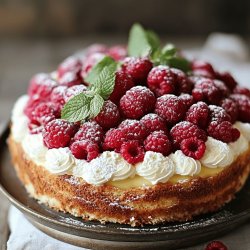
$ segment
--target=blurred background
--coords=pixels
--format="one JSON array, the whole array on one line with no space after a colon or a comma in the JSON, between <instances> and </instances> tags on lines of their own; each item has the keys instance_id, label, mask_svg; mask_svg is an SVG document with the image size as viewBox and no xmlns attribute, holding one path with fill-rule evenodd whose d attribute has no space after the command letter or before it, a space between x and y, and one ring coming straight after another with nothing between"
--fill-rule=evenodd
<instances>
[{"instance_id":1,"label":"blurred background","mask_svg":"<svg viewBox=\"0 0 250 250\"><path fill-rule=\"evenodd\" d=\"M170 41L183 48L190 54L208 59L222 68L237 73L236 78L248 74L249 84L250 80L248 50L250 38L250 0L174 0L107 0L103 1L91 0L0 0L0 116L0 121L7 118L13 101L26 90L29 80L34 73L52 71L62 59L76 51L94 42L111 44L118 43L126 43L129 29L136 20L146 27L154 30L161 35L163 41ZM230 63L226 64L216 57L221 52L227 55L224 51L231 52ZM238 64L240 59L243 64Z\"/></svg>"}]
</instances>

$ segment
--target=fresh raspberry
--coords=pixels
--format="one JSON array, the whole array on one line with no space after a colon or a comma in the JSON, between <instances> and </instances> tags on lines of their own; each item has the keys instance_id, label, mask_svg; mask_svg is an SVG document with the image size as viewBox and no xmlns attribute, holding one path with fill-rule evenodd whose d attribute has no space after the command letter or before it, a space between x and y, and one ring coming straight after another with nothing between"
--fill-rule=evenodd
<instances>
[{"instance_id":1,"label":"fresh raspberry","mask_svg":"<svg viewBox=\"0 0 250 250\"><path fill-rule=\"evenodd\" d=\"M116 104L119 104L119 102L122 96L125 95L126 91L127 91L133 87L134 87L134 83L131 76L127 74L122 71L117 71L119 72L116 72L115 84L114 89L112 93L109 98L110 100Z\"/></svg>"},{"instance_id":2,"label":"fresh raspberry","mask_svg":"<svg viewBox=\"0 0 250 250\"><path fill-rule=\"evenodd\" d=\"M66 72L63 76L58 79L59 84L63 86L71 87L72 86L81 84L83 82L82 78L80 74L80 71L69 71L71 72Z\"/></svg>"},{"instance_id":3,"label":"fresh raspberry","mask_svg":"<svg viewBox=\"0 0 250 250\"><path fill-rule=\"evenodd\" d=\"M144 140L148 134L149 133L146 127L139 121L135 120L128 119L126 120L125 120L120 124L118 128L122 130L126 140L136 140L140 141L140 142Z\"/></svg>"},{"instance_id":4,"label":"fresh raspberry","mask_svg":"<svg viewBox=\"0 0 250 250\"><path fill-rule=\"evenodd\" d=\"M127 140L126 135L126 131L124 131L121 129L111 129L107 131L104 139L103 148L105 150L114 150L118 152L119 152L121 146L123 142L124 142Z\"/></svg>"},{"instance_id":5,"label":"fresh raspberry","mask_svg":"<svg viewBox=\"0 0 250 250\"><path fill-rule=\"evenodd\" d=\"M226 86L231 90L232 90L236 87L237 83L236 81L230 73L226 72L220 73L216 72L216 78L220 80L225 83Z\"/></svg>"},{"instance_id":6,"label":"fresh raspberry","mask_svg":"<svg viewBox=\"0 0 250 250\"><path fill-rule=\"evenodd\" d=\"M59 87L55 87L52 92L50 98L51 102L57 105L62 107L65 103L65 101L64 97L67 90L67 87L65 86L57 86Z\"/></svg>"},{"instance_id":7,"label":"fresh raspberry","mask_svg":"<svg viewBox=\"0 0 250 250\"><path fill-rule=\"evenodd\" d=\"M84 85L75 85L73 86L68 88L65 93L64 96L64 101L67 102L72 98L77 95L87 90L86 86Z\"/></svg>"},{"instance_id":8,"label":"fresh raspberry","mask_svg":"<svg viewBox=\"0 0 250 250\"><path fill-rule=\"evenodd\" d=\"M118 124L120 120L120 115L118 107L112 102L108 100L109 101L105 101L101 111L100 112L94 119L97 123L105 129L108 129L112 127L116 127Z\"/></svg>"},{"instance_id":9,"label":"fresh raspberry","mask_svg":"<svg viewBox=\"0 0 250 250\"><path fill-rule=\"evenodd\" d=\"M209 105L210 115L212 123L214 121L218 122L227 121L231 122L231 118L229 114L221 107L214 105Z\"/></svg>"},{"instance_id":10,"label":"fresh raspberry","mask_svg":"<svg viewBox=\"0 0 250 250\"><path fill-rule=\"evenodd\" d=\"M205 147L205 142L196 138L192 138L185 139L181 142L180 147L181 151L187 156L197 160L201 159L205 152L206 146Z\"/></svg>"},{"instance_id":11,"label":"fresh raspberry","mask_svg":"<svg viewBox=\"0 0 250 250\"><path fill-rule=\"evenodd\" d=\"M38 125L44 125L60 116L60 114L57 109L57 107L53 104L49 102L45 103L41 103L32 111L31 118L31 123Z\"/></svg>"},{"instance_id":12,"label":"fresh raspberry","mask_svg":"<svg viewBox=\"0 0 250 250\"><path fill-rule=\"evenodd\" d=\"M194 99L192 95L188 94L181 94L178 98L181 100L186 108L186 110L194 103Z\"/></svg>"},{"instance_id":13,"label":"fresh raspberry","mask_svg":"<svg viewBox=\"0 0 250 250\"><path fill-rule=\"evenodd\" d=\"M221 92L221 93L224 98L229 96L230 92L230 90L228 88L222 81L216 79L214 80L213 80L215 85Z\"/></svg>"},{"instance_id":14,"label":"fresh raspberry","mask_svg":"<svg viewBox=\"0 0 250 250\"><path fill-rule=\"evenodd\" d=\"M204 130L200 129L198 126L187 121L177 123L171 130L170 133L171 136L175 146L178 147L179 147L181 142L186 139L192 138L196 138L201 140L205 142L207 140L207 136Z\"/></svg>"},{"instance_id":15,"label":"fresh raspberry","mask_svg":"<svg viewBox=\"0 0 250 250\"><path fill-rule=\"evenodd\" d=\"M209 78L214 79L216 74L211 64L210 63L198 60L196 60L192 62L192 70L195 75L198 75Z\"/></svg>"},{"instance_id":16,"label":"fresh raspberry","mask_svg":"<svg viewBox=\"0 0 250 250\"><path fill-rule=\"evenodd\" d=\"M228 250L227 246L222 243L223 242L217 241L213 241L211 242L206 246L205 250Z\"/></svg>"},{"instance_id":17,"label":"fresh raspberry","mask_svg":"<svg viewBox=\"0 0 250 250\"><path fill-rule=\"evenodd\" d=\"M250 90L247 88L239 86L236 86L233 91L234 94L241 94L246 96L250 98Z\"/></svg>"},{"instance_id":18,"label":"fresh raspberry","mask_svg":"<svg viewBox=\"0 0 250 250\"><path fill-rule=\"evenodd\" d=\"M29 99L24 109L24 112L27 117L31 120L32 118L32 113L37 106L41 103L44 102L38 99L29 98Z\"/></svg>"},{"instance_id":19,"label":"fresh raspberry","mask_svg":"<svg viewBox=\"0 0 250 250\"><path fill-rule=\"evenodd\" d=\"M180 69L171 68L171 70L175 75L175 92L178 96L179 95L182 93L190 93L192 92L193 84L183 71L179 70Z\"/></svg>"},{"instance_id":20,"label":"fresh raspberry","mask_svg":"<svg viewBox=\"0 0 250 250\"><path fill-rule=\"evenodd\" d=\"M227 143L236 141L239 138L240 134L240 133L238 129L233 127L231 122L226 121L218 122L214 121L209 124L207 131L209 135L210 136L216 139L224 142Z\"/></svg>"},{"instance_id":21,"label":"fresh raspberry","mask_svg":"<svg viewBox=\"0 0 250 250\"><path fill-rule=\"evenodd\" d=\"M127 50L125 46L121 45L115 45L117 46L112 46L108 51L108 55L112 57L113 59L117 61L122 60L127 56Z\"/></svg>"},{"instance_id":22,"label":"fresh raspberry","mask_svg":"<svg viewBox=\"0 0 250 250\"><path fill-rule=\"evenodd\" d=\"M151 151L160 153L164 155L165 156L169 155L172 151L172 147L171 142L166 134L162 131L154 131L148 136L144 142L144 147L146 151Z\"/></svg>"},{"instance_id":23,"label":"fresh raspberry","mask_svg":"<svg viewBox=\"0 0 250 250\"><path fill-rule=\"evenodd\" d=\"M126 73L130 75L133 79L135 83L140 84L145 83L149 72L153 66L152 62L146 58L140 58L130 57L125 59L123 64L122 66L122 70Z\"/></svg>"},{"instance_id":24,"label":"fresh raspberry","mask_svg":"<svg viewBox=\"0 0 250 250\"><path fill-rule=\"evenodd\" d=\"M165 120L168 125L172 125L176 123L182 119L185 114L186 110L186 109L183 103L178 97L174 95L167 94L157 98L157 99L155 107L155 113L156 113Z\"/></svg>"},{"instance_id":25,"label":"fresh raspberry","mask_svg":"<svg viewBox=\"0 0 250 250\"><path fill-rule=\"evenodd\" d=\"M71 56L71 57L66 58L59 66L57 70L59 80L64 74L65 74L69 72L79 72L81 70L82 64L80 60L76 57Z\"/></svg>"},{"instance_id":26,"label":"fresh raspberry","mask_svg":"<svg viewBox=\"0 0 250 250\"><path fill-rule=\"evenodd\" d=\"M96 143L100 144L102 142L104 134L103 131L102 127L97 123L94 121L89 121L91 122L87 122L83 123L78 131L75 135L73 139L73 143L75 141L89 140Z\"/></svg>"},{"instance_id":27,"label":"fresh raspberry","mask_svg":"<svg viewBox=\"0 0 250 250\"><path fill-rule=\"evenodd\" d=\"M88 47L87 47L86 51L86 55L88 56L95 53L106 53L108 52L108 48L103 44L94 44L92 45Z\"/></svg>"},{"instance_id":28,"label":"fresh raspberry","mask_svg":"<svg viewBox=\"0 0 250 250\"><path fill-rule=\"evenodd\" d=\"M45 131L43 135L43 139L45 144L48 148L54 148L67 147L69 144L71 139L74 135L77 129L77 126L73 123L60 119L56 119L51 121L45 125Z\"/></svg>"},{"instance_id":29,"label":"fresh raspberry","mask_svg":"<svg viewBox=\"0 0 250 250\"><path fill-rule=\"evenodd\" d=\"M238 117L239 110L237 102L231 99L227 98L225 99L223 99L221 103L221 107L226 111L229 116L230 114L231 120L232 123L236 122L236 121Z\"/></svg>"},{"instance_id":30,"label":"fresh raspberry","mask_svg":"<svg viewBox=\"0 0 250 250\"><path fill-rule=\"evenodd\" d=\"M121 154L126 161L131 164L135 164L139 162L142 162L144 158L145 153L143 148L139 143L138 141L134 140L132 141L124 142L121 147L121 151L120 149Z\"/></svg>"},{"instance_id":31,"label":"fresh raspberry","mask_svg":"<svg viewBox=\"0 0 250 250\"><path fill-rule=\"evenodd\" d=\"M105 54L97 52L98 53L92 53L84 59L82 68L81 73L81 75L83 79L86 78L86 77L92 68L94 66L99 62L105 57Z\"/></svg>"},{"instance_id":32,"label":"fresh raspberry","mask_svg":"<svg viewBox=\"0 0 250 250\"><path fill-rule=\"evenodd\" d=\"M70 149L75 158L79 159L83 159L89 161L93 160L94 159L99 156L99 148L98 144L93 142L89 140L83 140L81 141L74 142L70 145Z\"/></svg>"},{"instance_id":33,"label":"fresh raspberry","mask_svg":"<svg viewBox=\"0 0 250 250\"><path fill-rule=\"evenodd\" d=\"M247 96L239 94L234 94L229 97L235 100L238 105L239 110L238 119L243 122L250 122L250 98L247 97Z\"/></svg>"},{"instance_id":34,"label":"fresh raspberry","mask_svg":"<svg viewBox=\"0 0 250 250\"><path fill-rule=\"evenodd\" d=\"M46 101L49 100L51 93L54 87L58 86L57 85L56 81L51 78L48 74L41 73L36 75L31 79L28 91L29 96L33 98L34 99L38 99Z\"/></svg>"},{"instance_id":35,"label":"fresh raspberry","mask_svg":"<svg viewBox=\"0 0 250 250\"><path fill-rule=\"evenodd\" d=\"M209 108L207 104L203 102L199 102L197 103L192 105L187 112L185 120L190 122L194 124L203 129L205 129L207 126L210 120L210 112Z\"/></svg>"},{"instance_id":36,"label":"fresh raspberry","mask_svg":"<svg viewBox=\"0 0 250 250\"><path fill-rule=\"evenodd\" d=\"M154 67L149 73L147 79L147 84L150 89L154 92L157 97L161 96L165 94L171 94L175 92L175 85L176 77L173 71L171 71L169 67L160 65L161 66Z\"/></svg>"},{"instance_id":37,"label":"fresh raspberry","mask_svg":"<svg viewBox=\"0 0 250 250\"><path fill-rule=\"evenodd\" d=\"M221 100L223 97L223 93L219 86L216 86L215 82L213 80L204 78L200 78L196 83L193 90L192 91L192 96L193 96L195 101L203 101L207 103L214 104L219 104Z\"/></svg>"},{"instance_id":38,"label":"fresh raspberry","mask_svg":"<svg viewBox=\"0 0 250 250\"><path fill-rule=\"evenodd\" d=\"M43 125L35 124L31 122L29 122L28 125L29 131L31 134L35 134L42 133L44 129L44 126Z\"/></svg>"},{"instance_id":39,"label":"fresh raspberry","mask_svg":"<svg viewBox=\"0 0 250 250\"><path fill-rule=\"evenodd\" d=\"M164 119L157 115L158 114L150 113L141 118L140 122L146 127L149 133L153 133L152 132L161 130L167 133L167 128Z\"/></svg>"},{"instance_id":40,"label":"fresh raspberry","mask_svg":"<svg viewBox=\"0 0 250 250\"><path fill-rule=\"evenodd\" d=\"M122 112L125 117L130 118L138 119L140 118L154 109L155 102L156 100L154 94L148 88L141 86L136 86L127 91L125 95L121 98L120 103L120 108Z\"/></svg>"}]
</instances>

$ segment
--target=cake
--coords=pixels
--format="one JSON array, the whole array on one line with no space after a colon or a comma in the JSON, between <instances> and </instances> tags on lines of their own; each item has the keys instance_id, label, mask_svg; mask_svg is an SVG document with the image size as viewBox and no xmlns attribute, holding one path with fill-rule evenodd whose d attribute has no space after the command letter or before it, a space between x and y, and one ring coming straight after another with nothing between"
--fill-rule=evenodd
<instances>
[{"instance_id":1,"label":"cake","mask_svg":"<svg viewBox=\"0 0 250 250\"><path fill-rule=\"evenodd\" d=\"M31 197L55 210L67 213L88 220L126 224L133 226L140 226L170 222L192 220L195 216L216 211L232 200L245 183L250 172L250 90L240 86L230 73L216 71L210 63L193 59L187 59L181 51L171 44L161 47L158 36L136 23L131 29L127 47L119 45L108 47L104 45L92 45L82 53L75 54L64 60L53 73L39 73L31 79L27 94L20 97L14 105L11 122L11 130L8 140L9 149L17 175Z\"/></svg>"}]
</instances>

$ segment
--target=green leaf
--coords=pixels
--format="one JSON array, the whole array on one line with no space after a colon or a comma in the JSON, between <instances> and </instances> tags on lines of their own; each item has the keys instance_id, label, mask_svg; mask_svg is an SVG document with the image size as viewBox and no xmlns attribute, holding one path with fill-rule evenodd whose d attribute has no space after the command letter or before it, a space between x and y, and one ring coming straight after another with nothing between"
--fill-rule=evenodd
<instances>
[{"instance_id":1,"label":"green leaf","mask_svg":"<svg viewBox=\"0 0 250 250\"><path fill-rule=\"evenodd\" d=\"M104 99L98 94L97 93L91 101L90 104L89 108L90 106L90 117L93 118L97 116L100 112L102 108L104 103Z\"/></svg>"},{"instance_id":2,"label":"green leaf","mask_svg":"<svg viewBox=\"0 0 250 250\"><path fill-rule=\"evenodd\" d=\"M177 51L177 48L172 44L166 44L162 49L162 56L165 57L170 57L175 55Z\"/></svg>"},{"instance_id":3,"label":"green leaf","mask_svg":"<svg viewBox=\"0 0 250 250\"><path fill-rule=\"evenodd\" d=\"M67 102L63 108L61 115L62 119L63 119L67 120L71 122L75 122L80 121L85 119L89 116L90 112L90 103L93 97L92 98L87 96L83 93L80 93L80 94L74 97Z\"/></svg>"},{"instance_id":4,"label":"green leaf","mask_svg":"<svg viewBox=\"0 0 250 250\"><path fill-rule=\"evenodd\" d=\"M106 67L108 65L112 64L116 61L112 60L114 59L108 56L105 56L102 60L93 67L85 79L86 82L90 84L93 84L97 79L99 75L105 66Z\"/></svg>"},{"instance_id":5,"label":"green leaf","mask_svg":"<svg viewBox=\"0 0 250 250\"><path fill-rule=\"evenodd\" d=\"M177 68L183 70L181 71L187 72L191 70L191 66L189 61L187 59L180 57L172 57L167 60L167 65L169 65L171 67Z\"/></svg>"},{"instance_id":6,"label":"green leaf","mask_svg":"<svg viewBox=\"0 0 250 250\"><path fill-rule=\"evenodd\" d=\"M128 54L129 56L140 57L144 57L149 55L152 50L151 44L149 42L147 33L140 24L134 24L131 29L129 34L128 47Z\"/></svg>"},{"instance_id":7,"label":"green leaf","mask_svg":"<svg viewBox=\"0 0 250 250\"><path fill-rule=\"evenodd\" d=\"M156 53L154 52L156 51L160 48L161 42L160 44L160 39L156 33L150 30L148 30L147 32L146 30L147 39L151 47L152 51L152 53Z\"/></svg>"}]
</instances>

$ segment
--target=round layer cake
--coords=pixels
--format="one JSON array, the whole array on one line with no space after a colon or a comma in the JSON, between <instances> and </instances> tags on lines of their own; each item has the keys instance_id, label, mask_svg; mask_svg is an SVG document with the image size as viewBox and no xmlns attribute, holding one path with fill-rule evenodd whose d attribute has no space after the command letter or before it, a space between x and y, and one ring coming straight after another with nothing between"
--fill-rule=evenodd
<instances>
[{"instance_id":1,"label":"round layer cake","mask_svg":"<svg viewBox=\"0 0 250 250\"><path fill-rule=\"evenodd\" d=\"M194 216L218 210L225 204L231 201L247 180L250 170L250 90L239 86L231 74L217 71L207 62L186 59L174 46L169 44L161 48L154 33L154 39L139 25L134 25L131 30L127 48L119 45L109 48L103 45L91 45L85 52L69 57L59 65L57 70L49 74L41 73L35 76L31 80L27 95L20 97L13 108L11 130L8 142L10 151L17 174L27 190L32 197L54 209L72 214L85 220L93 220L126 224L133 226L191 220Z\"/></svg>"}]
</instances>

